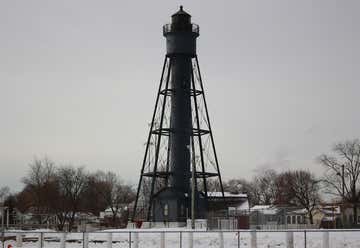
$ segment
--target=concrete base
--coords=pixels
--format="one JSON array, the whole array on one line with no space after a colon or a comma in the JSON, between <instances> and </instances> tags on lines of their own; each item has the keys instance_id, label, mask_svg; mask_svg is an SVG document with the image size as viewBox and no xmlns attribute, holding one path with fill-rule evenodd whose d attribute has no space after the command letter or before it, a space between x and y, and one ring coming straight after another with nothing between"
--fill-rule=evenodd
<instances>
[{"instance_id":1,"label":"concrete base","mask_svg":"<svg viewBox=\"0 0 360 248\"><path fill-rule=\"evenodd\" d=\"M207 228L207 220L205 219L195 219L195 229L201 229L206 230ZM192 222L191 219L187 219L187 228L191 229L192 228L191 223Z\"/></svg>"},{"instance_id":2,"label":"concrete base","mask_svg":"<svg viewBox=\"0 0 360 248\"><path fill-rule=\"evenodd\" d=\"M143 222L141 226L141 229L158 228L176 228L185 227L188 225L184 222ZM136 229L136 224L133 222L128 222L127 227L127 229Z\"/></svg>"},{"instance_id":3,"label":"concrete base","mask_svg":"<svg viewBox=\"0 0 360 248\"><path fill-rule=\"evenodd\" d=\"M129 229L136 229L136 223L135 222L131 222L129 221L126 228Z\"/></svg>"},{"instance_id":4,"label":"concrete base","mask_svg":"<svg viewBox=\"0 0 360 248\"><path fill-rule=\"evenodd\" d=\"M186 225L186 223L184 222L148 222L151 229L152 228L174 228L185 227ZM143 224L145 224L144 222Z\"/></svg>"},{"instance_id":5,"label":"concrete base","mask_svg":"<svg viewBox=\"0 0 360 248\"><path fill-rule=\"evenodd\" d=\"M151 222L143 222L141 226L142 230L143 229L151 228Z\"/></svg>"}]
</instances>

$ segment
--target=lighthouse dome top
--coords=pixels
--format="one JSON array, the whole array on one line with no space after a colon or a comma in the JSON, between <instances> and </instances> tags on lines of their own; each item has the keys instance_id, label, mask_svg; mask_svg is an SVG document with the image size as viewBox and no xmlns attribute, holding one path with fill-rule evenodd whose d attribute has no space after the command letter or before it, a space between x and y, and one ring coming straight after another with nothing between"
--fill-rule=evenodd
<instances>
[{"instance_id":1,"label":"lighthouse dome top","mask_svg":"<svg viewBox=\"0 0 360 248\"><path fill-rule=\"evenodd\" d=\"M182 27L182 29L187 26L189 27L191 24L191 15L184 11L182 6L180 6L180 10L171 16L173 26L174 25L180 27Z\"/></svg>"},{"instance_id":2,"label":"lighthouse dome top","mask_svg":"<svg viewBox=\"0 0 360 248\"><path fill-rule=\"evenodd\" d=\"M171 16L171 23L163 25L163 32L164 36L168 35L170 33L178 32L185 33L183 32L192 33L196 36L199 36L199 27L197 24L191 23L191 15L184 11L182 6L180 6L180 8L176 13Z\"/></svg>"},{"instance_id":3,"label":"lighthouse dome top","mask_svg":"<svg viewBox=\"0 0 360 248\"><path fill-rule=\"evenodd\" d=\"M183 6L181 4L180 7L179 11L178 11L172 15L172 17L180 15L191 17L192 16L183 10Z\"/></svg>"}]
</instances>

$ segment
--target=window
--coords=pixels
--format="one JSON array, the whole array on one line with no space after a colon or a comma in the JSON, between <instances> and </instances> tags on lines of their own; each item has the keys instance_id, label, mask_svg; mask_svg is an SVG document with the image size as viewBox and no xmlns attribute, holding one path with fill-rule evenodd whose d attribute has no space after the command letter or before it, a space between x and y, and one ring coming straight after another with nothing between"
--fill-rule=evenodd
<instances>
[{"instance_id":1,"label":"window","mask_svg":"<svg viewBox=\"0 0 360 248\"><path fill-rule=\"evenodd\" d=\"M164 207L164 216L168 216L168 204L165 204Z\"/></svg>"},{"instance_id":2,"label":"window","mask_svg":"<svg viewBox=\"0 0 360 248\"><path fill-rule=\"evenodd\" d=\"M287 224L291 224L291 216L287 216Z\"/></svg>"},{"instance_id":3,"label":"window","mask_svg":"<svg viewBox=\"0 0 360 248\"><path fill-rule=\"evenodd\" d=\"M359 217L357 219L357 223L360 224L360 215L356 216Z\"/></svg>"},{"instance_id":4,"label":"window","mask_svg":"<svg viewBox=\"0 0 360 248\"><path fill-rule=\"evenodd\" d=\"M296 222L296 216L292 216L292 224L295 224Z\"/></svg>"},{"instance_id":5,"label":"window","mask_svg":"<svg viewBox=\"0 0 360 248\"><path fill-rule=\"evenodd\" d=\"M301 216L297 216L297 224L301 224L302 220L301 222Z\"/></svg>"}]
</instances>

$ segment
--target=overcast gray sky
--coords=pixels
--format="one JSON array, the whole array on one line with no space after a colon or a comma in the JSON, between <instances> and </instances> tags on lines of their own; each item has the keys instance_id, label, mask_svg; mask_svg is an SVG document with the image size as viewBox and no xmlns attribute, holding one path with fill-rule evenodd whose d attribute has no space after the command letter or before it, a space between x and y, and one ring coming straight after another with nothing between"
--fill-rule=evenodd
<instances>
[{"instance_id":1,"label":"overcast gray sky","mask_svg":"<svg viewBox=\"0 0 360 248\"><path fill-rule=\"evenodd\" d=\"M234 177L250 178L258 167L271 167L281 170L288 168L308 168L320 174L322 169L314 160L319 154L329 151L334 142L359 137L360 116L358 109L360 105L360 52L359 15L360 1L306 0L253 1L121 1L117 0L101 1L78 0L50 1L1 0L0 8L0 186L8 185L17 191L22 187L20 180L34 156L47 156L59 163L71 162L76 165L85 165L90 170L102 169L117 172L126 180L137 183L148 131L165 52L165 41L162 35L162 25L168 22L181 3L192 16L192 21L200 25L200 36L198 40L198 53L222 174L227 179Z\"/></svg>"}]
</instances>

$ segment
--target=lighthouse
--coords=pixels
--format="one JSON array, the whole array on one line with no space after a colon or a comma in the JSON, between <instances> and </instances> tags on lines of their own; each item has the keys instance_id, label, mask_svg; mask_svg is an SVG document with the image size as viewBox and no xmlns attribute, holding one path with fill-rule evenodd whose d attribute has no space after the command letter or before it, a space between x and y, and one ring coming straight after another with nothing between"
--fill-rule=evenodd
<instances>
[{"instance_id":1,"label":"lighthouse","mask_svg":"<svg viewBox=\"0 0 360 248\"><path fill-rule=\"evenodd\" d=\"M180 192L188 193L190 185L190 139L192 132L191 101L191 94L190 96L192 68L191 59L196 55L196 39L199 35L198 29L194 27L191 23L191 16L180 7L179 11L173 15L171 24L164 27L164 35L166 39L167 56L171 58L172 68L170 78L171 76L170 86L172 91L171 106L170 129L170 152L169 156L170 160L170 186Z\"/></svg>"},{"instance_id":2,"label":"lighthouse","mask_svg":"<svg viewBox=\"0 0 360 248\"><path fill-rule=\"evenodd\" d=\"M177 226L183 225L190 216L197 218L205 218L209 207L210 196L208 190L209 185L218 185L218 192L224 195L216 150L205 97L203 84L196 51L196 42L199 35L199 26L191 22L191 15L184 11L181 5L179 10L171 16L171 23L163 25L163 35L166 40L166 52L154 109L141 170L136 199L134 206L132 219L160 223L173 223Z\"/></svg>"}]
</instances>

